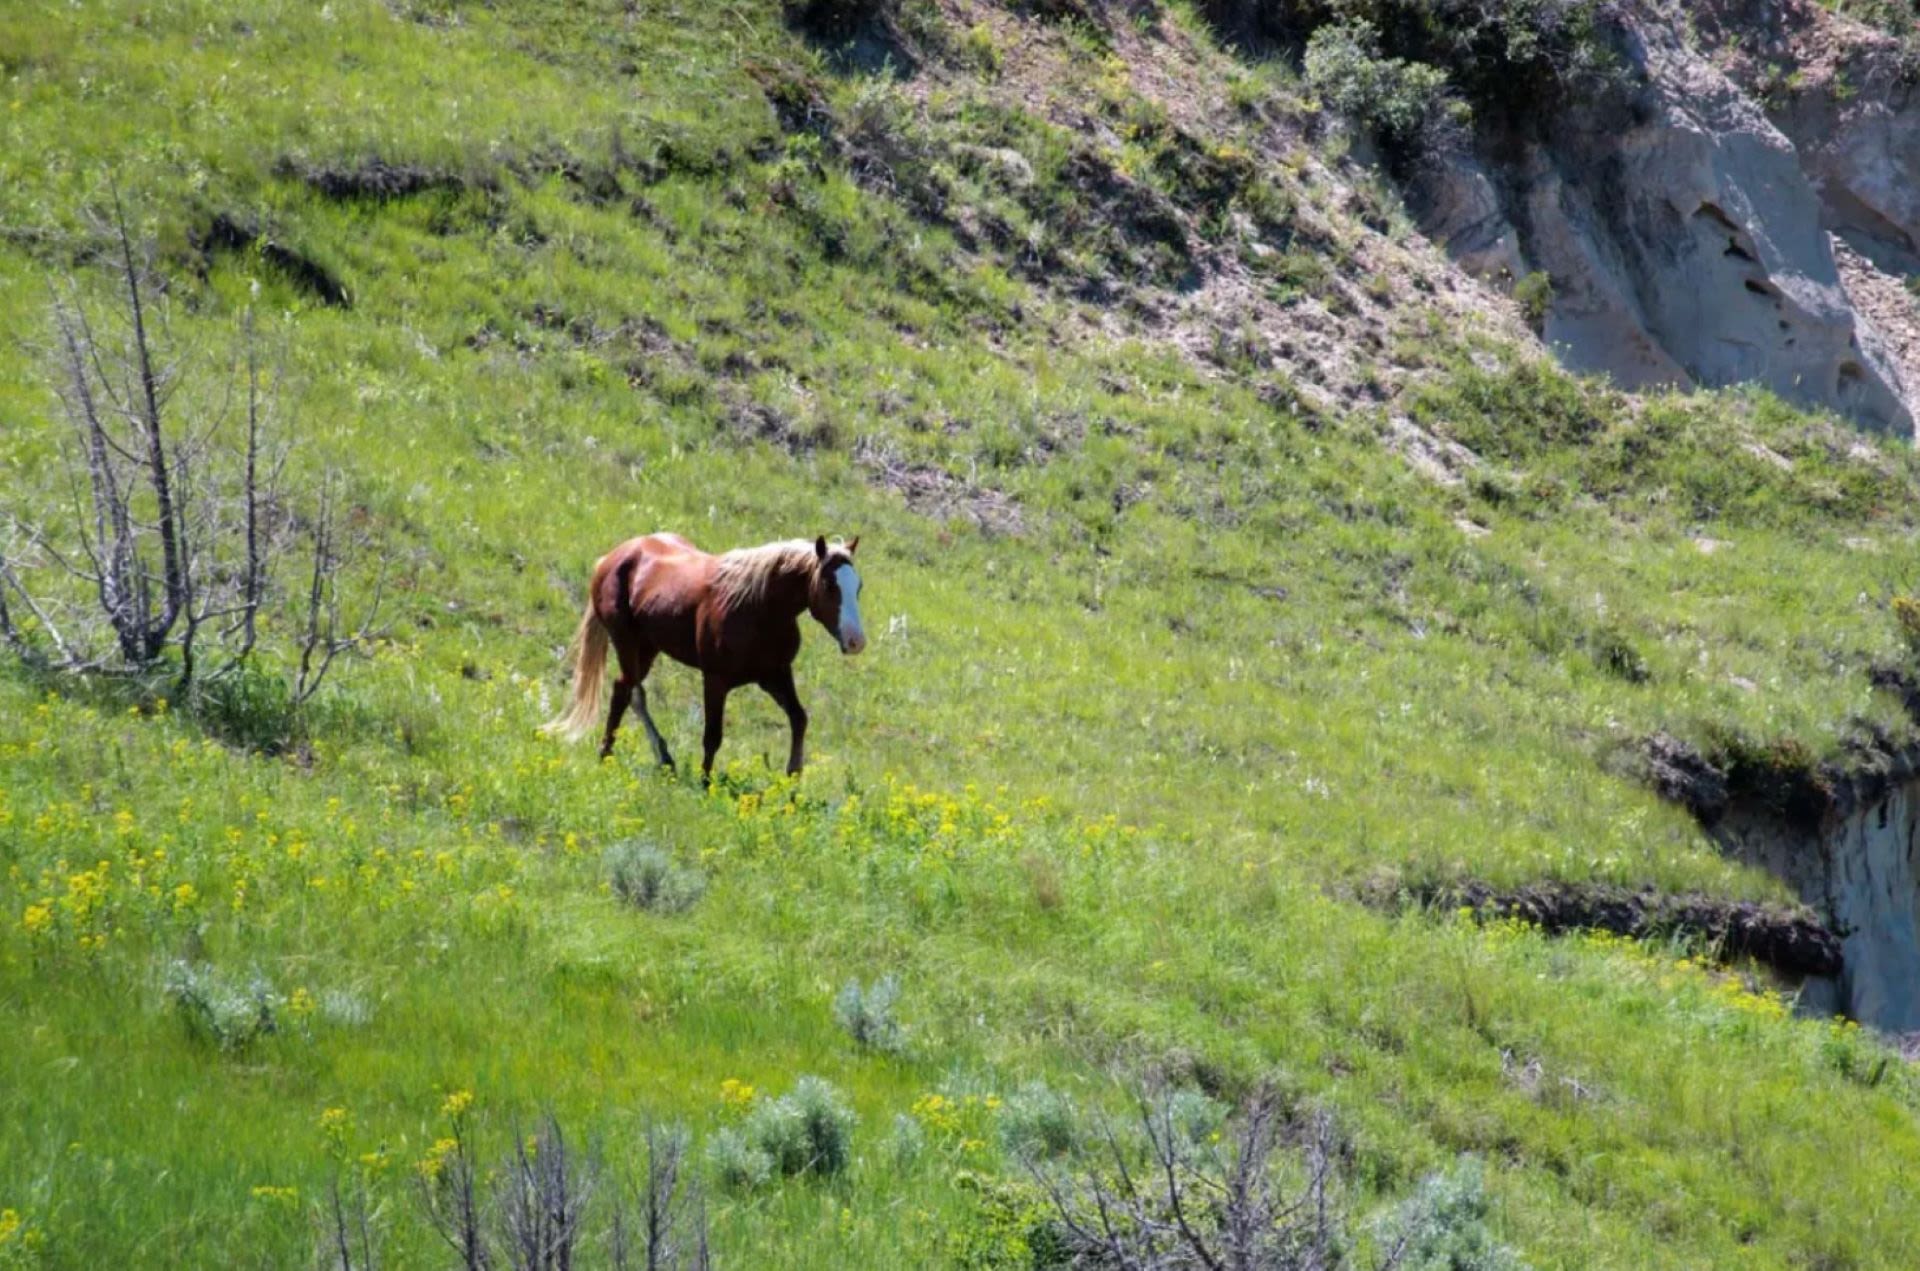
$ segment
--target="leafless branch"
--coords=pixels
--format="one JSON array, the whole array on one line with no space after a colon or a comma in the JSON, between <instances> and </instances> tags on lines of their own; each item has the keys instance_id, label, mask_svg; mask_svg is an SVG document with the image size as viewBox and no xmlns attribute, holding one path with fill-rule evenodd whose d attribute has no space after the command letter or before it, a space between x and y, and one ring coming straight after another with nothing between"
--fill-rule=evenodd
<instances>
[{"instance_id":1,"label":"leafless branch","mask_svg":"<svg viewBox=\"0 0 1920 1271\"><path fill-rule=\"evenodd\" d=\"M337 482L331 476L322 481L319 509L312 523L310 535L310 565L303 631L293 690L294 704L303 704L319 690L338 657L365 650L386 633L379 623L387 578L385 560L380 563L369 600L357 622L344 615L338 580L368 545L363 534L342 541L337 520Z\"/></svg>"},{"instance_id":2,"label":"leafless branch","mask_svg":"<svg viewBox=\"0 0 1920 1271\"><path fill-rule=\"evenodd\" d=\"M548 1114L535 1135L524 1139L516 1133L513 1152L498 1174L497 1201L508 1261L514 1271L571 1271L587 1205L597 1183L598 1169L591 1156L583 1157L567 1141L554 1117Z\"/></svg>"},{"instance_id":3,"label":"leafless branch","mask_svg":"<svg viewBox=\"0 0 1920 1271\"><path fill-rule=\"evenodd\" d=\"M1162 1089L1140 1097L1138 1140L1130 1142L1102 1121L1103 1154L1077 1173L1035 1161L1028 1168L1047 1198L1074 1266L1132 1271L1326 1271L1343 1264L1343 1241L1332 1197L1334 1177L1331 1121L1319 1114L1298 1127L1304 1137L1295 1173L1304 1175L1292 1189L1275 1159L1284 1123L1278 1096L1265 1088L1254 1095L1232 1120L1232 1141L1224 1155L1191 1140L1175 1114L1171 1093ZM1404 1240L1377 1254L1375 1271L1388 1271L1404 1261ZM1134 1163L1142 1158L1149 1169L1137 1174Z\"/></svg>"},{"instance_id":4,"label":"leafless branch","mask_svg":"<svg viewBox=\"0 0 1920 1271\"><path fill-rule=\"evenodd\" d=\"M647 1159L644 1179L632 1189L630 1218L627 1205L616 1204L609 1235L610 1259L614 1271L709 1271L711 1264L704 1201L697 1185L684 1178L689 1138L679 1127L664 1127L650 1121L646 1131Z\"/></svg>"}]
</instances>

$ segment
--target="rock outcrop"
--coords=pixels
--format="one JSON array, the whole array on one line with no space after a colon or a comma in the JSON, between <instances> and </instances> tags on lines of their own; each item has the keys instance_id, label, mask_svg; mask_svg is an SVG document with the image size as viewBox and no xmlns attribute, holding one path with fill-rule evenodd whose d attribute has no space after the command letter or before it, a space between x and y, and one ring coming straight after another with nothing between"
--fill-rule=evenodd
<instances>
[{"instance_id":1,"label":"rock outcrop","mask_svg":"<svg viewBox=\"0 0 1920 1271\"><path fill-rule=\"evenodd\" d=\"M1920 409L1920 383L1904 364L1905 338L1882 331L1843 280L1833 241L1837 233L1884 270L1912 259L1920 230L1920 124L1885 50L1871 53L1844 103L1835 91L1805 92L1774 114L1680 14L1645 4L1628 6L1619 33L1622 83L1614 90L1564 102L1539 119L1483 121L1471 153L1446 159L1416 191L1424 228L1473 273L1511 278L1543 270L1554 284L1543 337L1572 369L1606 373L1625 388L1761 383L1793 402L1835 409L1867 428L1910 434ZM1794 10L1794 21L1810 27L1833 19Z\"/></svg>"},{"instance_id":2,"label":"rock outcrop","mask_svg":"<svg viewBox=\"0 0 1920 1271\"><path fill-rule=\"evenodd\" d=\"M1878 766L1831 782L1825 806L1817 816L1787 815L1763 802L1736 799L1709 831L1725 850L1786 880L1840 937L1842 966L1837 977L1810 977L1803 992L1803 1003L1847 1015L1889 1033L1920 1033L1920 864L1920 753L1881 758Z\"/></svg>"},{"instance_id":3,"label":"rock outcrop","mask_svg":"<svg viewBox=\"0 0 1920 1271\"><path fill-rule=\"evenodd\" d=\"M1920 796L1920 749L1867 746L1856 749L1847 760L1813 767L1747 756L1719 766L1688 745L1661 733L1646 742L1645 775L1663 796L1687 807L1725 853L1785 880L1820 920L1819 931L1838 938L1838 959L1827 965L1799 956L1793 969L1803 976L1801 1006L1811 1011L1843 1014L1892 1034L1920 1034ZM1896 676L1882 685L1905 694L1909 711L1920 708L1920 687ZM1817 939L1797 948L1832 949Z\"/></svg>"}]
</instances>

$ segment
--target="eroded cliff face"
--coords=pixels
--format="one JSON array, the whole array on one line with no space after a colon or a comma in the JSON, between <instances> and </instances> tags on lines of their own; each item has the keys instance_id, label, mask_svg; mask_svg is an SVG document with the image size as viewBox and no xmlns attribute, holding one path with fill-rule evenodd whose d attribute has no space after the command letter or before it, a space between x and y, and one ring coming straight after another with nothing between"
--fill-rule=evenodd
<instances>
[{"instance_id":1,"label":"eroded cliff face","mask_svg":"<svg viewBox=\"0 0 1920 1271\"><path fill-rule=\"evenodd\" d=\"M1810 977L1803 990L1802 1003L1811 1009L1838 1012L1891 1033L1920 1033L1920 868L1916 868L1916 848L1920 846L1920 755L1907 754L1839 782L1824 796L1825 807L1786 808L1762 801L1735 799L1708 829L1724 849L1789 881L1807 904L1823 915L1842 941L1842 968L1837 978Z\"/></svg>"},{"instance_id":2,"label":"eroded cliff face","mask_svg":"<svg viewBox=\"0 0 1920 1271\"><path fill-rule=\"evenodd\" d=\"M1605 373L1627 388L1759 383L1796 402L1835 409L1868 428L1910 434L1920 413L1920 326L1900 279L1920 266L1920 114L1898 45L1812 5L1731 0L1716 6L1629 5L1618 33L1625 74L1616 89L1558 105L1539 118L1482 121L1471 152L1449 158L1415 191L1424 228L1475 275L1508 280L1544 270L1554 285L1542 336L1573 369ZM1768 47L1786 62L1757 62Z\"/></svg>"}]
</instances>

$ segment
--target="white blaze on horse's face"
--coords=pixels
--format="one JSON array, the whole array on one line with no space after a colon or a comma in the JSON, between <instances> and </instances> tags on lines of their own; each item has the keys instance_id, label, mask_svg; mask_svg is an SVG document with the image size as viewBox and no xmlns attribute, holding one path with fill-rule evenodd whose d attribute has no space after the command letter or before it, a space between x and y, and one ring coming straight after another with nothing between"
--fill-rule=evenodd
<instances>
[{"instance_id":1,"label":"white blaze on horse's face","mask_svg":"<svg viewBox=\"0 0 1920 1271\"><path fill-rule=\"evenodd\" d=\"M834 572L840 595L840 609L836 633L844 654L858 654L865 648L866 640L858 607L858 595L861 583L857 573L851 563L842 563Z\"/></svg>"}]
</instances>

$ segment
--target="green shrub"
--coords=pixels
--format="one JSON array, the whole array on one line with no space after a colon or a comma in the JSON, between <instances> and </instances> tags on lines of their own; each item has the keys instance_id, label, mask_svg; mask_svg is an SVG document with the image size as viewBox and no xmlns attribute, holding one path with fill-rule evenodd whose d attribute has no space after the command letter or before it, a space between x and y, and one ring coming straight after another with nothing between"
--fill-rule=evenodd
<instances>
[{"instance_id":1,"label":"green shrub","mask_svg":"<svg viewBox=\"0 0 1920 1271\"><path fill-rule=\"evenodd\" d=\"M194 718L213 734L231 745L269 755L285 751L297 733L300 713L285 678L249 661L241 664L230 674L202 681L194 686L189 703Z\"/></svg>"},{"instance_id":2,"label":"green shrub","mask_svg":"<svg viewBox=\"0 0 1920 1271\"><path fill-rule=\"evenodd\" d=\"M1525 1271L1527 1264L1494 1237L1487 1225L1489 1208L1481 1162L1468 1157L1452 1170L1431 1175L1381 1223L1383 1242L1390 1245L1405 1240L1405 1256L1400 1265L1410 1271Z\"/></svg>"},{"instance_id":3,"label":"green shrub","mask_svg":"<svg viewBox=\"0 0 1920 1271\"><path fill-rule=\"evenodd\" d=\"M850 1163L852 1134L857 1118L838 1089L824 1079L811 1075L801 1077L788 1097L800 1111L809 1151L804 1170L825 1175L838 1174Z\"/></svg>"},{"instance_id":4,"label":"green shrub","mask_svg":"<svg viewBox=\"0 0 1920 1271\"><path fill-rule=\"evenodd\" d=\"M897 976L887 975L865 987L857 980L851 980L841 990L834 1002L834 1017L858 1045L884 1053L897 1054L905 1049L906 1033L894 1014L900 991Z\"/></svg>"},{"instance_id":5,"label":"green shrub","mask_svg":"<svg viewBox=\"0 0 1920 1271\"><path fill-rule=\"evenodd\" d=\"M185 1024L190 1035L231 1054L244 1051L260 1038L277 1031L278 1013L285 1001L257 971L243 987L211 965L180 960L170 965L163 979L164 991Z\"/></svg>"},{"instance_id":6,"label":"green shrub","mask_svg":"<svg viewBox=\"0 0 1920 1271\"><path fill-rule=\"evenodd\" d=\"M606 864L609 883L615 895L637 908L660 913L678 913L690 908L704 894L706 879L699 871L679 866L668 853L648 842L631 841L614 845L606 853Z\"/></svg>"},{"instance_id":7,"label":"green shrub","mask_svg":"<svg viewBox=\"0 0 1920 1271\"><path fill-rule=\"evenodd\" d=\"M1078 1136L1077 1116L1070 1098L1041 1082L1036 1081L1025 1084L1006 1100L1001 1111L999 1123L1002 1144L1011 1155L1026 1160L1062 1155L1071 1149Z\"/></svg>"},{"instance_id":8,"label":"green shrub","mask_svg":"<svg viewBox=\"0 0 1920 1271\"><path fill-rule=\"evenodd\" d=\"M760 1186L771 1178L774 1166L773 1157L752 1139L743 1128L726 1128L716 1133L708 1143L707 1154L709 1166L718 1180L726 1187L745 1190Z\"/></svg>"},{"instance_id":9,"label":"green shrub","mask_svg":"<svg viewBox=\"0 0 1920 1271\"><path fill-rule=\"evenodd\" d=\"M813 1158L806 1113L790 1095L756 1102L743 1128L749 1140L771 1163L773 1170L783 1175L796 1175L807 1171Z\"/></svg>"},{"instance_id":10,"label":"green shrub","mask_svg":"<svg viewBox=\"0 0 1920 1271\"><path fill-rule=\"evenodd\" d=\"M924 1152L926 1143L925 1129L917 1119L905 1113L895 1114L890 1132L884 1144L883 1159L898 1172L913 1168Z\"/></svg>"},{"instance_id":11,"label":"green shrub","mask_svg":"<svg viewBox=\"0 0 1920 1271\"><path fill-rule=\"evenodd\" d=\"M976 23L965 31L959 39L960 55L982 76L989 79L996 77L1001 67L1001 53L992 31L985 23Z\"/></svg>"},{"instance_id":12,"label":"green shrub","mask_svg":"<svg viewBox=\"0 0 1920 1271\"><path fill-rule=\"evenodd\" d=\"M1171 1093L1166 1102L1166 1117L1168 1126L1190 1151L1200 1155L1212 1155L1222 1140L1229 1111L1228 1106L1196 1089L1184 1088Z\"/></svg>"},{"instance_id":13,"label":"green shrub","mask_svg":"<svg viewBox=\"0 0 1920 1271\"><path fill-rule=\"evenodd\" d=\"M1524 318L1537 333L1543 329L1554 297L1554 291L1550 275L1543 271L1532 271L1520 277L1513 289L1512 296L1521 309Z\"/></svg>"},{"instance_id":14,"label":"green shrub","mask_svg":"<svg viewBox=\"0 0 1920 1271\"><path fill-rule=\"evenodd\" d=\"M1348 23L1329 24L1315 31L1307 44L1304 63L1307 84L1328 108L1392 142L1410 142L1427 132L1444 114L1446 74L1433 66L1381 56L1378 31L1372 23L1363 19Z\"/></svg>"},{"instance_id":15,"label":"green shrub","mask_svg":"<svg viewBox=\"0 0 1920 1271\"><path fill-rule=\"evenodd\" d=\"M1916 656L1920 656L1920 598L1910 595L1902 595L1892 598L1891 607L1903 639L1909 648Z\"/></svg>"},{"instance_id":16,"label":"green shrub","mask_svg":"<svg viewBox=\"0 0 1920 1271\"><path fill-rule=\"evenodd\" d=\"M741 1127L720 1131L709 1144L708 1161L722 1183L737 1188L757 1187L775 1175L792 1176L807 1174L830 1176L842 1172L851 1161L852 1134L857 1118L838 1089L822 1078L810 1075L801 1077L787 1095L756 1102Z\"/></svg>"},{"instance_id":17,"label":"green shrub","mask_svg":"<svg viewBox=\"0 0 1920 1271\"><path fill-rule=\"evenodd\" d=\"M946 1252L951 1265L970 1271L1037 1271L1074 1265L1072 1252L1042 1188L1027 1181L994 1178L963 1170L953 1180L957 1189L972 1196L975 1205L972 1220L955 1226L947 1235Z\"/></svg>"}]
</instances>

